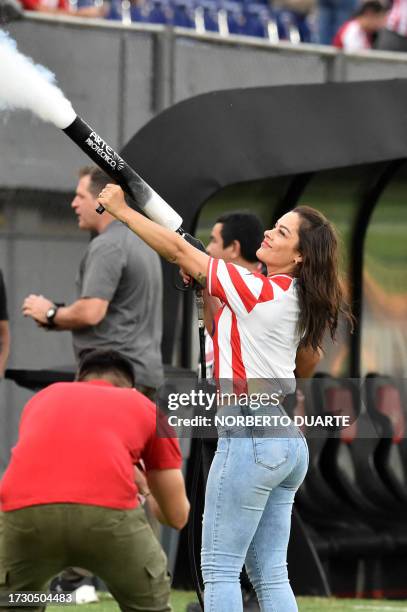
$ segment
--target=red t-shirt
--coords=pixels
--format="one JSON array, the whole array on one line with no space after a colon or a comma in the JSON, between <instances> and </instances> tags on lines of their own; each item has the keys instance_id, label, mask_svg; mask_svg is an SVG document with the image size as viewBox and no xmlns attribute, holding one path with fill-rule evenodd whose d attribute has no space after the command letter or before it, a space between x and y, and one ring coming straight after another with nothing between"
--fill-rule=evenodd
<instances>
[{"instance_id":1,"label":"red t-shirt","mask_svg":"<svg viewBox=\"0 0 407 612\"><path fill-rule=\"evenodd\" d=\"M160 438L156 436L156 406L137 390L118 388L105 381L95 380L89 382L57 383L46 388L32 398L24 408L20 424L19 439L12 452L12 458L0 484L0 500L2 511L9 511L40 504L73 503L100 506L119 509L130 509L137 506L137 488L134 482L134 464L142 458L147 470L180 468L182 461L178 440L173 438Z\"/></svg>"}]
</instances>

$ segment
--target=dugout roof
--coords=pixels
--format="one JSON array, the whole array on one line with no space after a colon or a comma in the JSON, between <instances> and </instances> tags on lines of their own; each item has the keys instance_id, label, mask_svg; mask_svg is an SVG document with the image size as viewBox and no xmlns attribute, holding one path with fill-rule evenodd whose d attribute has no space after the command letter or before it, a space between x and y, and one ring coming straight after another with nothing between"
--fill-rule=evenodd
<instances>
[{"instance_id":1,"label":"dugout roof","mask_svg":"<svg viewBox=\"0 0 407 612\"><path fill-rule=\"evenodd\" d=\"M209 198L224 187L238 183L286 175L299 176L324 170L407 158L407 80L377 81L237 89L213 92L188 99L171 107L153 119L136 134L122 150L122 155L153 188L177 210L184 220L183 227L193 233L200 208ZM173 287L174 274L169 272L165 263L165 311L164 356L169 362L174 340L174 317L180 295Z\"/></svg>"}]
</instances>

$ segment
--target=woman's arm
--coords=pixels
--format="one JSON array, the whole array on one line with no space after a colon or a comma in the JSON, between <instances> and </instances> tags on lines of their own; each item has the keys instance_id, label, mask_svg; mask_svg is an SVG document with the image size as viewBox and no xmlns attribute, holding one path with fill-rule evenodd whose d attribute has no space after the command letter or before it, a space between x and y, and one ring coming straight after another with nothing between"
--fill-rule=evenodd
<instances>
[{"instance_id":1,"label":"woman's arm","mask_svg":"<svg viewBox=\"0 0 407 612\"><path fill-rule=\"evenodd\" d=\"M296 359L296 363L295 374L296 378L309 378L313 376L316 367L321 359L321 353L319 350L315 350L311 347L299 347L297 350Z\"/></svg>"},{"instance_id":2,"label":"woman's arm","mask_svg":"<svg viewBox=\"0 0 407 612\"><path fill-rule=\"evenodd\" d=\"M206 286L206 278L209 256L188 243L178 234L159 225L127 206L122 189L118 185L108 184L102 191L98 199L100 203L111 215L128 226L130 230L136 234L154 250L166 260L181 267L188 274L204 287Z\"/></svg>"}]
</instances>

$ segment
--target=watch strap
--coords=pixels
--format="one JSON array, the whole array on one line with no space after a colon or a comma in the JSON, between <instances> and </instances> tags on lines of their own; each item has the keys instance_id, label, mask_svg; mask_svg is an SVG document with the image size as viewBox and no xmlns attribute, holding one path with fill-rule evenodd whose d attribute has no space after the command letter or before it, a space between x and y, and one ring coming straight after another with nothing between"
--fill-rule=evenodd
<instances>
[{"instance_id":1,"label":"watch strap","mask_svg":"<svg viewBox=\"0 0 407 612\"><path fill-rule=\"evenodd\" d=\"M54 319L57 313L59 306L56 304L55 304L49 308L46 314L47 322L50 327L53 327L54 325Z\"/></svg>"}]
</instances>

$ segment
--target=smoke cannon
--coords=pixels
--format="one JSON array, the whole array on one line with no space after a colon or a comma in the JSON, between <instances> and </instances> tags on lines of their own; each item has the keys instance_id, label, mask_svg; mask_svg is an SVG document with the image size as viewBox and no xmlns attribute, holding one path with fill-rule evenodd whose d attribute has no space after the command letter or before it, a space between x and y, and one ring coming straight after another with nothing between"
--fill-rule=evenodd
<instances>
[{"instance_id":1,"label":"smoke cannon","mask_svg":"<svg viewBox=\"0 0 407 612\"><path fill-rule=\"evenodd\" d=\"M177 232L188 242L200 250L207 252L201 241L187 233L181 226L183 219L164 199L149 186L135 170L131 167L84 121L77 115L73 122L67 127L62 129L89 157L115 181L119 184L122 188L137 204L149 218L160 225ZM96 210L101 215L105 209L100 204ZM189 287L196 288L197 284L193 282Z\"/></svg>"},{"instance_id":2,"label":"smoke cannon","mask_svg":"<svg viewBox=\"0 0 407 612\"><path fill-rule=\"evenodd\" d=\"M31 58L20 53L14 40L5 32L0 30L0 110L27 110L43 120L50 122L63 131L136 202L139 207L150 219L171 230L176 231L197 248L205 250L201 242L185 232L181 226L182 219L122 158L89 126L77 115L70 102L56 85L54 74L45 67L37 64ZM96 211L103 214L104 208L100 205Z\"/></svg>"},{"instance_id":3,"label":"smoke cannon","mask_svg":"<svg viewBox=\"0 0 407 612\"><path fill-rule=\"evenodd\" d=\"M122 188L137 204L149 218L163 226L175 231L180 230L182 219L133 169L84 121L77 115L75 120L67 127L62 130L100 167L115 181L119 184ZM101 215L105 209L100 204L96 211Z\"/></svg>"}]
</instances>

